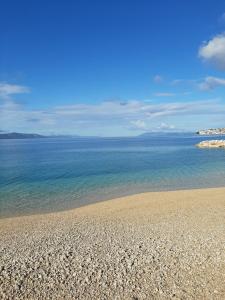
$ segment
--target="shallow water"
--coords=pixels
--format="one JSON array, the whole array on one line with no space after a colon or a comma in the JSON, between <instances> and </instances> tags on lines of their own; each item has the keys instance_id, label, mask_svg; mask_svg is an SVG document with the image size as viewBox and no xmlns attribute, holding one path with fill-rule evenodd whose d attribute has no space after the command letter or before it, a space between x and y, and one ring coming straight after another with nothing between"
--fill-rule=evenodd
<instances>
[{"instance_id":1,"label":"shallow water","mask_svg":"<svg viewBox=\"0 0 225 300\"><path fill-rule=\"evenodd\" d=\"M59 139L54 138L21 140L0 140L0 217L20 215L69 209L97 201L140 192L211 187L225 186L225 150L219 149L197 149L194 144L207 138L190 134L180 135L174 135L157 136L133 138L91 138L81 139L77 138Z\"/></svg>"}]
</instances>

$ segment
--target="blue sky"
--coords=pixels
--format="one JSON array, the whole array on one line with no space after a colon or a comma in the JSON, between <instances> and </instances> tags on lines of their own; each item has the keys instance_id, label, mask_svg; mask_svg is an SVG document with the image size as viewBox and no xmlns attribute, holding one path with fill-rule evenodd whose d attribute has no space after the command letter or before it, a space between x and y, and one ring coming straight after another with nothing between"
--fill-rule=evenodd
<instances>
[{"instance_id":1,"label":"blue sky","mask_svg":"<svg viewBox=\"0 0 225 300\"><path fill-rule=\"evenodd\" d=\"M187 1L173 0L146 1L142 0L86 1L48 1L15 1L1 1L0 18L0 34L1 38L0 57L0 130L5 131L35 132L46 134L73 134L111 136L136 135L146 131L189 131L211 127L225 127L225 2L218 0L191 0Z\"/></svg>"}]
</instances>

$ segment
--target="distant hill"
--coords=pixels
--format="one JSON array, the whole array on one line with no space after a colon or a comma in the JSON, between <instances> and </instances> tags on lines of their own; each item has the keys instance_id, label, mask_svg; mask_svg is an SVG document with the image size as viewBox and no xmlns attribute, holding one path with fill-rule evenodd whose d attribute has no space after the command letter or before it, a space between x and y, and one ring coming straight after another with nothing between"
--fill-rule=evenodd
<instances>
[{"instance_id":1,"label":"distant hill","mask_svg":"<svg viewBox=\"0 0 225 300\"><path fill-rule=\"evenodd\" d=\"M0 139L28 139L33 138L31 139L36 138L45 138L45 136L37 134L32 134L22 133L18 133L14 132L12 133L0 133Z\"/></svg>"},{"instance_id":2,"label":"distant hill","mask_svg":"<svg viewBox=\"0 0 225 300\"><path fill-rule=\"evenodd\" d=\"M28 139L45 138L74 138L78 139L93 138L98 138L94 136L88 136L70 135L52 135L46 136L48 135L42 135L33 133L27 134L29 133L20 133L16 132L8 133L2 133L0 130L0 139Z\"/></svg>"}]
</instances>

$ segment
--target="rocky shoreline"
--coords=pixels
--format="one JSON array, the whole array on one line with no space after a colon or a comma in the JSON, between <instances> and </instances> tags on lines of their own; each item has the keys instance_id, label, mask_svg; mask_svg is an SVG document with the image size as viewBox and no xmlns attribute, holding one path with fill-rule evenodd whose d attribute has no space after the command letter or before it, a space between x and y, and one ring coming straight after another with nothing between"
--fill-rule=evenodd
<instances>
[{"instance_id":1,"label":"rocky shoreline","mask_svg":"<svg viewBox=\"0 0 225 300\"><path fill-rule=\"evenodd\" d=\"M199 148L225 148L225 140L206 140L208 141L203 141L197 144L196 146Z\"/></svg>"}]
</instances>

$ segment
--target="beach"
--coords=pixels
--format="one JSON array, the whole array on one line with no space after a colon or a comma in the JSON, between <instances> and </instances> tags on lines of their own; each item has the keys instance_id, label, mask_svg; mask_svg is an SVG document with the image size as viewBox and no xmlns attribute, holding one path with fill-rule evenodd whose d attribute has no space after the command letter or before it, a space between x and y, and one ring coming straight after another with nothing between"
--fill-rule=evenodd
<instances>
[{"instance_id":1,"label":"beach","mask_svg":"<svg viewBox=\"0 0 225 300\"><path fill-rule=\"evenodd\" d=\"M165 192L152 192L133 195L94 204L66 211L10 218L0 218L0 299L7 299L185 299L225 299L225 188L205 189L188 190Z\"/></svg>"}]
</instances>

